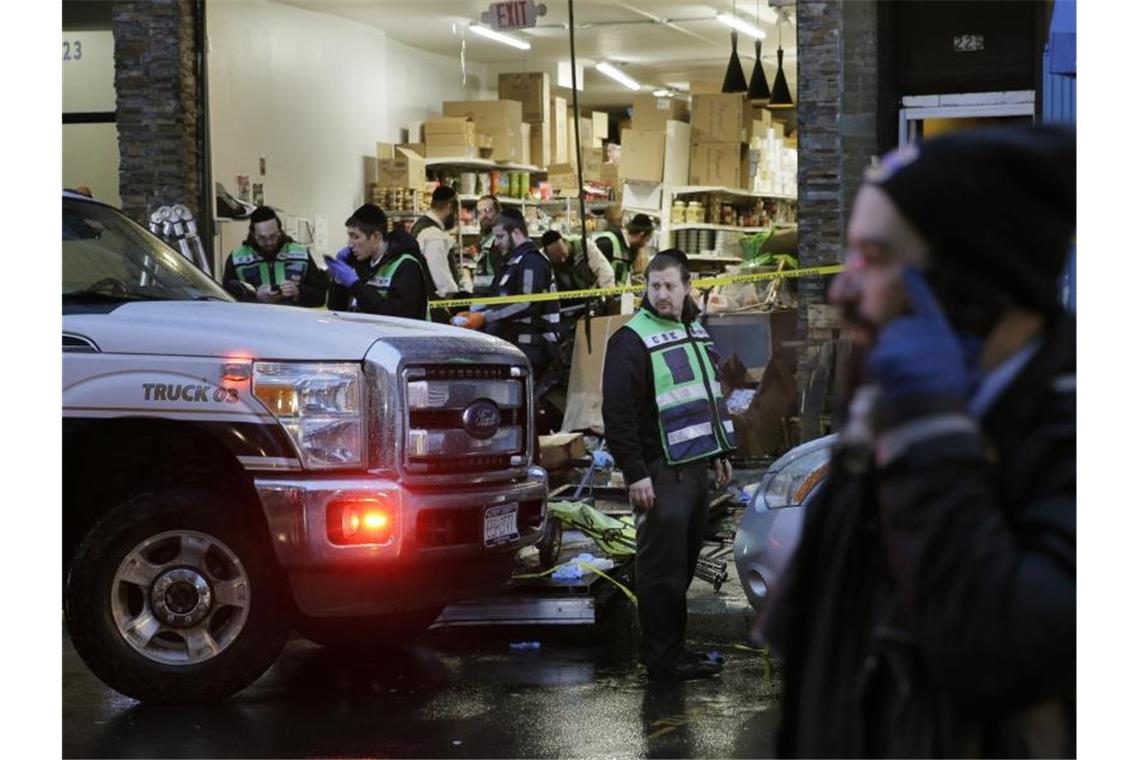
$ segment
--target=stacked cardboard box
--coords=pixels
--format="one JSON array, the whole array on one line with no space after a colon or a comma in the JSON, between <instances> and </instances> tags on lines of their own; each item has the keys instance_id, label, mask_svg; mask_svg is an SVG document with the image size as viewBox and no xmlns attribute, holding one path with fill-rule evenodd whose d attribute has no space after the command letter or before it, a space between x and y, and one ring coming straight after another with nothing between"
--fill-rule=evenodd
<instances>
[{"instance_id":1,"label":"stacked cardboard box","mask_svg":"<svg viewBox=\"0 0 1140 760\"><path fill-rule=\"evenodd\" d=\"M499 78L499 97L504 100L518 101L521 105L521 123L530 124L529 134L524 141L526 145L523 162L545 167L553 161L551 138L552 110L556 105L550 94L549 75L543 71L529 73L500 73Z\"/></svg>"},{"instance_id":2,"label":"stacked cardboard box","mask_svg":"<svg viewBox=\"0 0 1140 760\"><path fill-rule=\"evenodd\" d=\"M565 97L556 96L551 98L551 120L549 124L550 148L551 155L549 164L564 164L569 162L568 148L567 115L567 102Z\"/></svg>"},{"instance_id":3,"label":"stacked cardboard box","mask_svg":"<svg viewBox=\"0 0 1140 760\"><path fill-rule=\"evenodd\" d=\"M744 188L750 185L747 144L752 125L752 112L744 94L700 94L693 96L691 123L690 184Z\"/></svg>"},{"instance_id":4,"label":"stacked cardboard box","mask_svg":"<svg viewBox=\"0 0 1140 760\"><path fill-rule=\"evenodd\" d=\"M475 123L464 117L445 117L426 120L423 129L427 158L469 158L478 157L479 153Z\"/></svg>"},{"instance_id":5,"label":"stacked cardboard box","mask_svg":"<svg viewBox=\"0 0 1140 760\"><path fill-rule=\"evenodd\" d=\"M632 129L644 131L665 131L667 121L688 121L688 110L684 101L673 98L661 98L651 95L637 95L633 97Z\"/></svg>"},{"instance_id":6,"label":"stacked cardboard box","mask_svg":"<svg viewBox=\"0 0 1140 760\"><path fill-rule=\"evenodd\" d=\"M377 186L392 188L421 188L426 182L425 158L414 152L398 146L392 150L390 145L378 142L377 147L378 158L377 163Z\"/></svg>"},{"instance_id":7,"label":"stacked cardboard box","mask_svg":"<svg viewBox=\"0 0 1140 760\"><path fill-rule=\"evenodd\" d=\"M477 132L489 135L493 142L492 158L497 161L520 162L523 158L522 135L522 102L510 100L488 100L486 101L448 101L443 103L443 115L451 117L462 117L472 121Z\"/></svg>"}]
</instances>

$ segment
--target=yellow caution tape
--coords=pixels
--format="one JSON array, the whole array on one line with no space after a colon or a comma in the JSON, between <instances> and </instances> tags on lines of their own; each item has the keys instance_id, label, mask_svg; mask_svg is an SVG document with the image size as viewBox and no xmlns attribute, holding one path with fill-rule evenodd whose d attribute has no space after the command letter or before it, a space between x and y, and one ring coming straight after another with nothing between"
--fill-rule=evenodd
<instances>
[{"instance_id":1,"label":"yellow caution tape","mask_svg":"<svg viewBox=\"0 0 1140 760\"><path fill-rule=\"evenodd\" d=\"M537 302L591 298L598 298L626 293L643 294L645 285L630 285L607 288L551 292L545 292L514 296L490 296L455 299L431 300L430 307L457 307L481 304L492 306L528 302ZM690 283L694 288L705 289L723 285L748 282L756 282L774 279L832 275L841 272L845 269L844 265L831 265L827 266L804 268L784 271L728 275L694 280Z\"/></svg>"},{"instance_id":2,"label":"yellow caution tape","mask_svg":"<svg viewBox=\"0 0 1140 760\"><path fill-rule=\"evenodd\" d=\"M574 558L568 561L591 571L614 584L635 606L637 603L636 595L627 587L591 563ZM561 564L543 572L537 573L522 574L514 575L513 578L518 579L538 578L550 575L557 571Z\"/></svg>"}]
</instances>

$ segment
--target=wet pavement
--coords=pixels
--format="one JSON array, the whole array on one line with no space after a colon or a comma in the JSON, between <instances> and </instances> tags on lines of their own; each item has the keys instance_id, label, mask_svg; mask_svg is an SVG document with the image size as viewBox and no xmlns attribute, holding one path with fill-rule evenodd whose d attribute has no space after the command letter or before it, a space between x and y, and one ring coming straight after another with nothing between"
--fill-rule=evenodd
<instances>
[{"instance_id":1,"label":"wet pavement","mask_svg":"<svg viewBox=\"0 0 1140 760\"><path fill-rule=\"evenodd\" d=\"M595 626L433 630L413 648L351 656L317 646L299 638L291 639L275 665L251 687L219 704L192 706L145 706L116 694L91 676L63 634L63 757L632 757L772 757L779 710L778 683L765 657L746 641L751 614L731 566L731 578L717 595L708 584L696 579L690 592L689 640L696 647L718 650L728 658L724 672L716 679L671 685L650 684L636 661L636 628L631 605L618 595ZM540 649L513 651L509 644L520 641L540 641Z\"/></svg>"}]
</instances>

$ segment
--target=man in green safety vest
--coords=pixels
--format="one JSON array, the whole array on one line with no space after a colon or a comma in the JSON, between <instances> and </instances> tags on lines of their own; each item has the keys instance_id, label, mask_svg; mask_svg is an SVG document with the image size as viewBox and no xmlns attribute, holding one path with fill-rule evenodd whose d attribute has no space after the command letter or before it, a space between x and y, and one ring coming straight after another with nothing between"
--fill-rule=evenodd
<instances>
[{"instance_id":1,"label":"man in green safety vest","mask_svg":"<svg viewBox=\"0 0 1140 760\"><path fill-rule=\"evenodd\" d=\"M635 577L641 635L641 659L651 679L685 679L715 676L722 664L685 649L686 595L696 567L709 506L708 467L714 465L718 487L727 484L732 473L728 455L736 446L735 434L720 387L717 355L711 339L697 319L697 307L689 297L691 276L685 255L675 248L658 253L646 268L647 290L639 311L608 342L603 374L603 419L607 444L627 482L637 529Z\"/></svg>"},{"instance_id":2,"label":"man in green safety vest","mask_svg":"<svg viewBox=\"0 0 1140 760\"><path fill-rule=\"evenodd\" d=\"M636 214L618 233L608 229L594 233L590 236L607 260L611 262L614 270L615 282L620 285L628 283L632 268L638 253L652 239L654 227L650 218L644 214Z\"/></svg>"},{"instance_id":3,"label":"man in green safety vest","mask_svg":"<svg viewBox=\"0 0 1140 760\"><path fill-rule=\"evenodd\" d=\"M482 237L480 242L473 281L473 291L477 294L488 294L494 289L495 279L503 264L503 253L498 249L493 232L494 223L502 210L500 202L492 195L484 195L478 199L476 206L477 219Z\"/></svg>"},{"instance_id":4,"label":"man in green safety vest","mask_svg":"<svg viewBox=\"0 0 1140 760\"><path fill-rule=\"evenodd\" d=\"M334 257L325 257L331 279L328 301L329 308L413 319L428 320L428 300L432 287L428 267L414 238L401 231L387 232L387 217L380 208L372 204L364 204L345 223L349 243Z\"/></svg>"},{"instance_id":5,"label":"man in green safety vest","mask_svg":"<svg viewBox=\"0 0 1140 760\"><path fill-rule=\"evenodd\" d=\"M254 210L249 219L249 230L246 240L230 254L225 263L222 282L228 291L243 300L272 304L282 304L315 307L324 306L328 279L304 246L295 242L283 232L280 219L271 207L261 206Z\"/></svg>"},{"instance_id":6,"label":"man in green safety vest","mask_svg":"<svg viewBox=\"0 0 1140 760\"><path fill-rule=\"evenodd\" d=\"M563 237L557 230L548 230L541 236L540 247L551 263L557 288L561 291L581 290L613 287L615 281L613 268L592 240L587 240L585 247L580 237Z\"/></svg>"}]
</instances>

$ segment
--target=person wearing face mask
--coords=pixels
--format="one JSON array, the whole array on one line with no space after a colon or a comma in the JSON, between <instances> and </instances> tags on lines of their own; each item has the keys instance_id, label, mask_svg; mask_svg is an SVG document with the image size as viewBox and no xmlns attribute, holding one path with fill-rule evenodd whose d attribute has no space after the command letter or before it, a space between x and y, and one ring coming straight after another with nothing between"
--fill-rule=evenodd
<instances>
[{"instance_id":1,"label":"person wearing face mask","mask_svg":"<svg viewBox=\"0 0 1140 760\"><path fill-rule=\"evenodd\" d=\"M328 283L324 272L318 267L305 247L297 243L283 232L280 218L270 206L260 206L250 215L248 236L244 243L230 254L225 263L222 281L227 290L240 300L264 303L317 307L324 305Z\"/></svg>"},{"instance_id":2,"label":"person wearing face mask","mask_svg":"<svg viewBox=\"0 0 1140 760\"><path fill-rule=\"evenodd\" d=\"M847 269L832 281L828 298L840 306L862 355L823 489L807 510L798 547L760 622L763 636L784 658L784 699L777 751L784 756L832 757L865 756L1075 757L1076 748L1076 320L1060 306L1058 283L1076 228L1076 131L1062 125L956 132L897 150L868 172L854 202L848 228Z\"/></svg>"},{"instance_id":3,"label":"person wearing face mask","mask_svg":"<svg viewBox=\"0 0 1140 760\"><path fill-rule=\"evenodd\" d=\"M710 337L697 319L698 311L690 296L691 275L684 252L673 248L659 253L648 264L646 293L639 310L608 342L603 373L603 418L608 449L627 480L636 526L635 582L641 637L641 659L651 679L686 679L716 676L722 665L685 648L686 592L693 578L705 528L709 501L709 466L714 467L717 487L725 485L733 474L727 455L736 448L735 432L720 388L717 351Z\"/></svg>"},{"instance_id":4,"label":"person wearing face mask","mask_svg":"<svg viewBox=\"0 0 1140 760\"><path fill-rule=\"evenodd\" d=\"M355 311L364 313L424 320L428 319L428 295L431 289L427 263L423 258L414 239L402 231L387 232L387 218L380 208L372 204L364 204L345 223L349 243L333 257L325 257L332 284L329 290L328 309Z\"/></svg>"}]
</instances>

